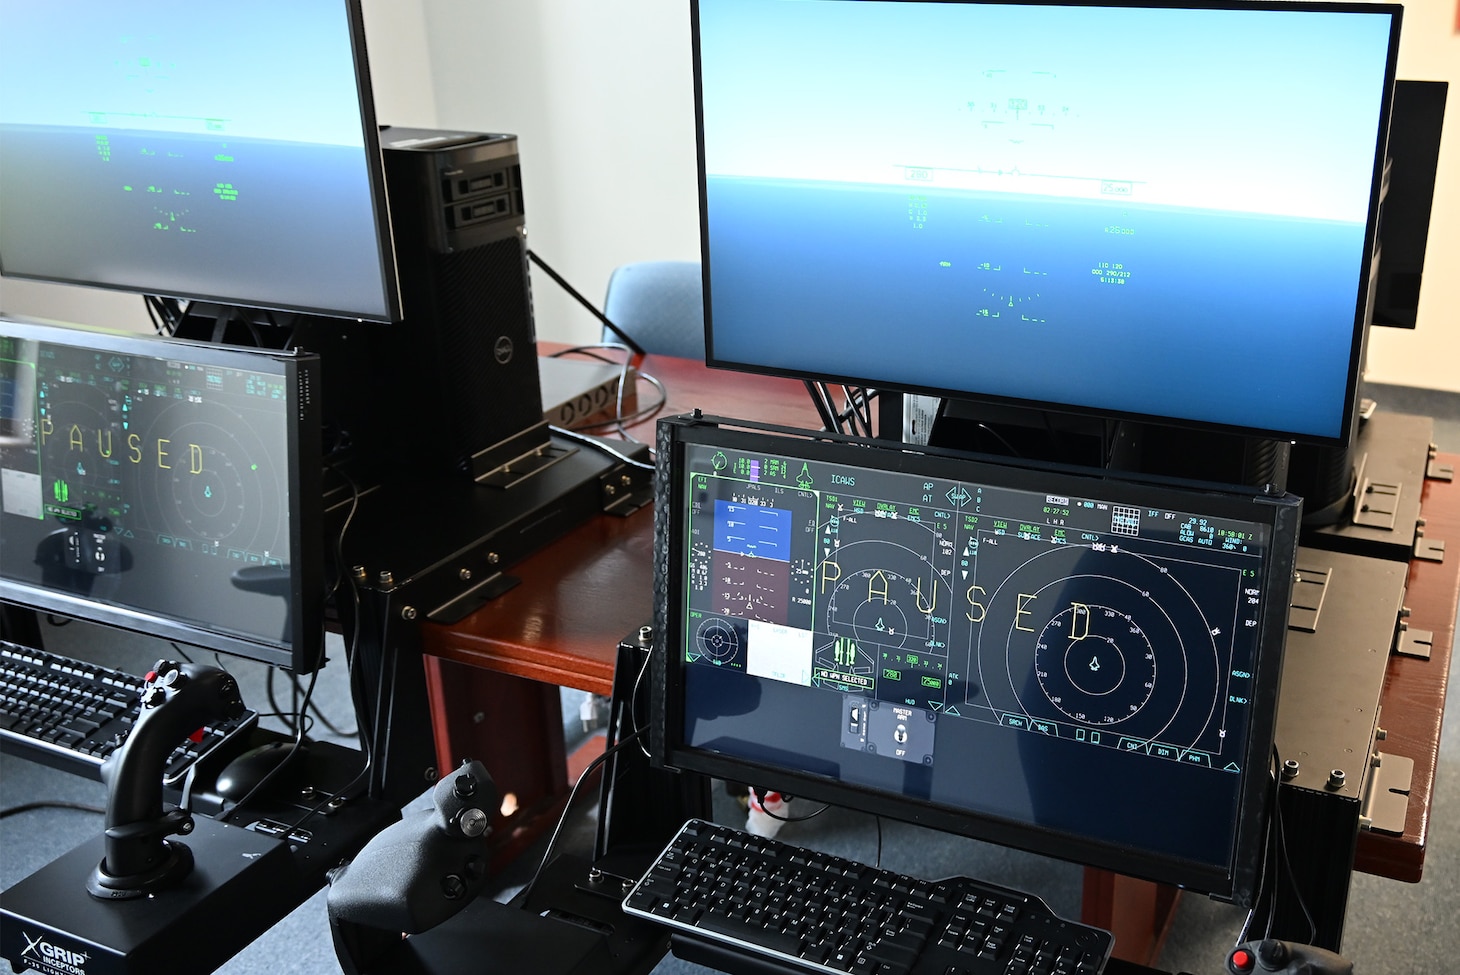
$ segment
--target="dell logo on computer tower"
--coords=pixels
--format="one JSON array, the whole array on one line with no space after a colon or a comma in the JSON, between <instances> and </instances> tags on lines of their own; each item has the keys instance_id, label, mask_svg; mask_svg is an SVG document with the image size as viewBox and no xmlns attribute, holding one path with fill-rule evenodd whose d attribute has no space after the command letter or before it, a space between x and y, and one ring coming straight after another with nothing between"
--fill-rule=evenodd
<instances>
[{"instance_id":1,"label":"dell logo on computer tower","mask_svg":"<svg viewBox=\"0 0 1460 975\"><path fill-rule=\"evenodd\" d=\"M427 467L450 468L478 478L550 441L544 420L529 281L520 167L515 136L387 127L381 133L404 319L389 327L395 336L387 353L402 363L396 374L405 387L394 394L385 421L392 442Z\"/></svg>"}]
</instances>

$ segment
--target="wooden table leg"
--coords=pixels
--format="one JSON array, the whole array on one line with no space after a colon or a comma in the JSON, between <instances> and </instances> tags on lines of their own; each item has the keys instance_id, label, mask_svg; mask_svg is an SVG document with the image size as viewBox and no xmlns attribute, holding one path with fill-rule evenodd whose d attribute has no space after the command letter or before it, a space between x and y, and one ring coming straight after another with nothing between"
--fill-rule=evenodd
<instances>
[{"instance_id":1,"label":"wooden table leg","mask_svg":"<svg viewBox=\"0 0 1460 975\"><path fill-rule=\"evenodd\" d=\"M1100 869L1085 868L1081 921L1112 931L1115 938L1113 956L1143 965L1154 966L1162 949L1173 918L1180 891L1173 887L1135 879Z\"/></svg>"}]
</instances>

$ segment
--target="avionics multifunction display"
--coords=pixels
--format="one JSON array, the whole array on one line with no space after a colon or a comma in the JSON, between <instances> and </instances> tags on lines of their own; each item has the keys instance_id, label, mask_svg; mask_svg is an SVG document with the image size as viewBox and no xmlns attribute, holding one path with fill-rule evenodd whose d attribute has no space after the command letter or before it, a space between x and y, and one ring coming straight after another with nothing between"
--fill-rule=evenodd
<instances>
[{"instance_id":1,"label":"avionics multifunction display","mask_svg":"<svg viewBox=\"0 0 1460 975\"><path fill-rule=\"evenodd\" d=\"M315 358L0 320L0 598L307 670L317 654L324 589L321 575L319 415L310 390L318 378Z\"/></svg>"},{"instance_id":2,"label":"avionics multifunction display","mask_svg":"<svg viewBox=\"0 0 1460 975\"><path fill-rule=\"evenodd\" d=\"M167 0L76 0L63 4L0 0L0 222L0 270L5 274L273 309L289 309L384 321L398 317L397 289L359 0L258 0L228 4Z\"/></svg>"},{"instance_id":3,"label":"avionics multifunction display","mask_svg":"<svg viewBox=\"0 0 1460 975\"><path fill-rule=\"evenodd\" d=\"M1240 900L1250 897L1260 848L1261 790L1268 779L1274 703L1295 548L1296 501L1172 488L989 464L890 448L812 442L671 421L661 434L660 542L667 552L663 597L667 677L663 729L670 763L798 794L814 795Z\"/></svg>"},{"instance_id":4,"label":"avionics multifunction display","mask_svg":"<svg viewBox=\"0 0 1460 975\"><path fill-rule=\"evenodd\" d=\"M698 0L694 20L708 357L716 365L1087 413L1143 418L1332 444L1345 441L1357 377L1401 10L1398 5L1271 2L1231 3L866 2L855 0Z\"/></svg>"}]
</instances>

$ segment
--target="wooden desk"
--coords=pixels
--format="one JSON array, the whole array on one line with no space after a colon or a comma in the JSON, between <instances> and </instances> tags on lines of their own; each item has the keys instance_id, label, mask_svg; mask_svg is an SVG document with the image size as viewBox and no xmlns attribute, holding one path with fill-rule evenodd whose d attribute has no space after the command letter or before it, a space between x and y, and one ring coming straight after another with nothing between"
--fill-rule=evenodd
<instances>
[{"instance_id":1,"label":"wooden desk","mask_svg":"<svg viewBox=\"0 0 1460 975\"><path fill-rule=\"evenodd\" d=\"M652 513L646 509L626 518L599 517L575 530L515 568L522 584L457 625L422 627L440 767L448 769L494 740L512 741L516 763L491 770L508 781L521 780L521 801L547 808L564 794L567 779L556 684L609 695L617 643L651 619ZM1426 481L1423 506L1428 536L1449 541L1450 552L1444 563L1414 561L1409 574L1410 626L1435 633L1430 660L1394 656L1389 663L1383 698L1384 751L1415 759L1416 767L1405 834L1399 837L1365 832L1360 835L1357 866L1366 872L1411 882L1420 880L1460 587L1460 483ZM694 361L650 356L642 368L665 383L670 396L664 415L700 409L729 416L806 427L820 426L813 408L800 382L709 370ZM1085 920L1117 931L1122 957L1149 964L1160 947L1175 890L1091 869L1086 876ZM652 422L643 421L631 430L642 439L651 438Z\"/></svg>"},{"instance_id":2,"label":"wooden desk","mask_svg":"<svg viewBox=\"0 0 1460 975\"><path fill-rule=\"evenodd\" d=\"M550 826L576 773L565 754L558 686L609 696L618 644L652 618L652 510L645 508L625 518L602 516L576 528L509 571L522 580L518 586L454 625L423 624L422 642L438 769L454 768L466 757L482 758L504 792L511 791L522 812L495 823L504 858L529 844L544 823ZM802 382L711 370L698 361L648 355L638 368L663 383L669 398L659 416L699 409L737 418L819 429L819 420ZM652 442L655 420L648 418L629 427L634 437ZM640 404L655 394L644 384L640 384Z\"/></svg>"},{"instance_id":3,"label":"wooden desk","mask_svg":"<svg viewBox=\"0 0 1460 975\"><path fill-rule=\"evenodd\" d=\"M617 644L650 620L652 613L652 512L646 508L626 518L600 517L576 529L511 570L523 581L518 587L453 626L424 625L423 648L432 660L451 661L514 676L609 695ZM819 428L815 410L801 382L711 370L696 361L648 355L639 370L660 379L669 395L661 417L698 409L736 418ZM653 419L632 425L630 432L641 440L653 441ZM641 385L641 404L651 394Z\"/></svg>"}]
</instances>

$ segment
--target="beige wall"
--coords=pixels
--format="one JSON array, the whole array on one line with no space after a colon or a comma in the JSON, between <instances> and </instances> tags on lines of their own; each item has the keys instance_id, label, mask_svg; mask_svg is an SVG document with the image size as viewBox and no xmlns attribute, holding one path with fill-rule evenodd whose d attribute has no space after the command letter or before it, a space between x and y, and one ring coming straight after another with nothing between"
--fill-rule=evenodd
<instances>
[{"instance_id":1,"label":"beige wall","mask_svg":"<svg viewBox=\"0 0 1460 975\"><path fill-rule=\"evenodd\" d=\"M1367 376L1374 381L1426 387L1460 392L1460 34L1455 33L1457 0L1409 0L1405 7L1398 76L1413 80L1450 81L1436 190L1434 198L1417 326L1414 331L1383 328L1371 330Z\"/></svg>"},{"instance_id":2,"label":"beige wall","mask_svg":"<svg viewBox=\"0 0 1460 975\"><path fill-rule=\"evenodd\" d=\"M687 0L364 0L378 115L381 122L516 133L520 140L531 247L591 298L600 299L609 273L619 263L650 258L697 258L698 222ZM1376 329L1371 337L1368 376L1378 381L1460 391L1460 35L1454 34L1455 0L1411 0L1406 7L1399 76L1452 83L1417 330ZM3 280L0 284L0 308L12 313L144 328L147 321L137 298L81 289ZM588 342L598 335L597 323L536 270L533 285L539 334L545 338Z\"/></svg>"}]
</instances>

